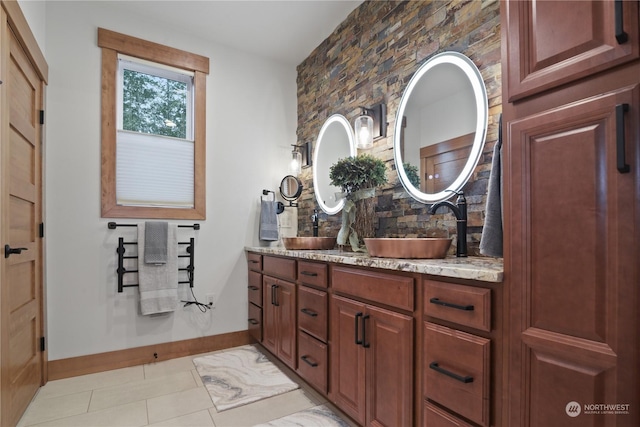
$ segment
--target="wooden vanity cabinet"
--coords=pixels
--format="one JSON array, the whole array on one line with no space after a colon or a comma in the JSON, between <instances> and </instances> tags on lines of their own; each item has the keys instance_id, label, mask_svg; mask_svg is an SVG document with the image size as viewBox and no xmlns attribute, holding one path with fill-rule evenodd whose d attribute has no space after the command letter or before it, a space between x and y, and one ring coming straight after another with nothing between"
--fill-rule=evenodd
<instances>
[{"instance_id":1,"label":"wooden vanity cabinet","mask_svg":"<svg viewBox=\"0 0 640 427\"><path fill-rule=\"evenodd\" d=\"M263 256L263 337L262 344L288 366L295 370L297 366L297 318L296 314L297 298L297 291L295 282L296 274L296 260L292 259L269 256Z\"/></svg>"},{"instance_id":2,"label":"wooden vanity cabinet","mask_svg":"<svg viewBox=\"0 0 640 427\"><path fill-rule=\"evenodd\" d=\"M262 261L262 255L254 253L247 253L248 269L248 330L251 337L258 342L262 342L262 305Z\"/></svg>"},{"instance_id":3,"label":"wooden vanity cabinet","mask_svg":"<svg viewBox=\"0 0 640 427\"><path fill-rule=\"evenodd\" d=\"M340 266L332 266L331 327L331 384L329 397L337 406L361 425L392 426L413 426L413 378L414 320L412 314L414 303L414 278ZM399 309L381 307L390 303L403 307Z\"/></svg>"},{"instance_id":4,"label":"wooden vanity cabinet","mask_svg":"<svg viewBox=\"0 0 640 427\"><path fill-rule=\"evenodd\" d=\"M526 427L605 426L640 426L639 318L640 200L640 46L638 1L524 2L501 2L503 58L501 75L510 77L503 87L503 138L505 253L505 275L510 295L506 306L510 325L508 370L505 383L506 425ZM586 404L628 404L628 410L618 414L583 413ZM626 40L617 40L615 34L620 29L627 33ZM571 402L581 410L581 414L566 411Z\"/></svg>"},{"instance_id":5,"label":"wooden vanity cabinet","mask_svg":"<svg viewBox=\"0 0 640 427\"><path fill-rule=\"evenodd\" d=\"M311 262L298 260L298 367L297 371L299 375L321 392L326 394L328 389L328 296L327 290L328 286L328 267L326 263Z\"/></svg>"},{"instance_id":6,"label":"wooden vanity cabinet","mask_svg":"<svg viewBox=\"0 0 640 427\"><path fill-rule=\"evenodd\" d=\"M497 330L501 325L501 315L495 318L492 309L494 301L499 302L501 294L499 287L476 282L472 285L450 283L424 278L422 285L422 306L423 312L421 365L423 398L423 425L477 425L485 427L500 425L500 396L493 396L501 390L494 382L502 377L496 374L500 369L500 358L501 338Z\"/></svg>"}]
</instances>

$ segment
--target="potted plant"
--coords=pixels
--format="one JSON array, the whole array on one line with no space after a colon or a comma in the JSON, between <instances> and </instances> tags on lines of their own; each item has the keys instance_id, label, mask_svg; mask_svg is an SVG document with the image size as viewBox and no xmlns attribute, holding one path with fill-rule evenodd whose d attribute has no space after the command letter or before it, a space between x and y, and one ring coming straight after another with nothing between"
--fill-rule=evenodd
<instances>
[{"instance_id":1,"label":"potted plant","mask_svg":"<svg viewBox=\"0 0 640 427\"><path fill-rule=\"evenodd\" d=\"M375 188L387 182L385 162L366 153L341 159L330 167L330 173L331 185L341 188L345 203L342 215L342 227L338 234L337 241L340 246L349 243L354 251L362 251L361 239L375 236Z\"/></svg>"}]
</instances>

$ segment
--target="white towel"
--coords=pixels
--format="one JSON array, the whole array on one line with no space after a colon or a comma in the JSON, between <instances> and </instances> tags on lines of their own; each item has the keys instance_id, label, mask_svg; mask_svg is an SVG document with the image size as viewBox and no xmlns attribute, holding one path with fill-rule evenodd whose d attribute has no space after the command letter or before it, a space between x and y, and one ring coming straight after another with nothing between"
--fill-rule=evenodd
<instances>
[{"instance_id":1,"label":"white towel","mask_svg":"<svg viewBox=\"0 0 640 427\"><path fill-rule=\"evenodd\" d=\"M261 204L259 236L260 240L267 241L278 241L278 229L277 206L277 201L269 201L261 200Z\"/></svg>"},{"instance_id":2,"label":"white towel","mask_svg":"<svg viewBox=\"0 0 640 427\"><path fill-rule=\"evenodd\" d=\"M174 311L178 304L178 285L177 226L173 224L168 224L167 237L167 262L164 264L148 264L144 262L145 225L141 222L138 226L138 273L141 314L147 315Z\"/></svg>"}]
</instances>

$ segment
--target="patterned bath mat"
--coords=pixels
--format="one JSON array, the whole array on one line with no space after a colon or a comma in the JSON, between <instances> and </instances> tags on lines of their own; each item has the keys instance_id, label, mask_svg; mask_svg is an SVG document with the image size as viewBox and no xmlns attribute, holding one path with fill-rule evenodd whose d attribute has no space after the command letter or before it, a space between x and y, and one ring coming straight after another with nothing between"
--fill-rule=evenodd
<instances>
[{"instance_id":1,"label":"patterned bath mat","mask_svg":"<svg viewBox=\"0 0 640 427\"><path fill-rule=\"evenodd\" d=\"M292 381L259 351L253 345L247 345L218 353L194 359L193 362L218 412L226 410L291 391L300 387Z\"/></svg>"},{"instance_id":2,"label":"patterned bath mat","mask_svg":"<svg viewBox=\"0 0 640 427\"><path fill-rule=\"evenodd\" d=\"M320 405L265 423L253 427L298 427L302 426L307 427L350 427L347 423L335 414L327 407L324 405Z\"/></svg>"}]
</instances>

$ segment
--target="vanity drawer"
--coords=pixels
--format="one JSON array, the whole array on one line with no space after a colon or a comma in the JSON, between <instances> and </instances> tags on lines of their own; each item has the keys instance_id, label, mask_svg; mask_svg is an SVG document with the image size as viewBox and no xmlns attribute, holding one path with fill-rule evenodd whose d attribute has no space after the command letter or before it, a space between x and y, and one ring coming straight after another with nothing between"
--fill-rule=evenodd
<instances>
[{"instance_id":1,"label":"vanity drawer","mask_svg":"<svg viewBox=\"0 0 640 427\"><path fill-rule=\"evenodd\" d=\"M303 286L298 287L298 322L299 328L319 339L325 342L327 341L327 328L328 320L327 316L328 306L328 298L326 292L317 290Z\"/></svg>"},{"instance_id":2,"label":"vanity drawer","mask_svg":"<svg viewBox=\"0 0 640 427\"><path fill-rule=\"evenodd\" d=\"M249 333L256 341L261 342L262 340L262 308L259 307L249 302L248 313L248 329Z\"/></svg>"},{"instance_id":3,"label":"vanity drawer","mask_svg":"<svg viewBox=\"0 0 640 427\"><path fill-rule=\"evenodd\" d=\"M247 257L248 265L249 269L255 271L261 271L262 269L262 255L254 253L247 253Z\"/></svg>"},{"instance_id":4,"label":"vanity drawer","mask_svg":"<svg viewBox=\"0 0 640 427\"><path fill-rule=\"evenodd\" d=\"M263 259L263 269L264 273L277 277L294 281L296 280L296 261L293 259L282 258L265 256Z\"/></svg>"},{"instance_id":5,"label":"vanity drawer","mask_svg":"<svg viewBox=\"0 0 640 427\"><path fill-rule=\"evenodd\" d=\"M424 314L430 316L485 331L491 331L491 290L469 286L440 282L429 280L424 280Z\"/></svg>"},{"instance_id":6,"label":"vanity drawer","mask_svg":"<svg viewBox=\"0 0 640 427\"><path fill-rule=\"evenodd\" d=\"M388 274L367 270L352 269L338 266L332 267L332 289L336 292L361 298L409 311L413 311L414 307L414 279L410 277Z\"/></svg>"},{"instance_id":7,"label":"vanity drawer","mask_svg":"<svg viewBox=\"0 0 640 427\"><path fill-rule=\"evenodd\" d=\"M489 423L490 385L490 340L470 334L428 322L424 322L424 340L423 344L424 364L424 397L430 399L471 420L486 427Z\"/></svg>"},{"instance_id":8,"label":"vanity drawer","mask_svg":"<svg viewBox=\"0 0 640 427\"><path fill-rule=\"evenodd\" d=\"M250 302L262 308L262 274L252 271L248 271L248 298Z\"/></svg>"},{"instance_id":9,"label":"vanity drawer","mask_svg":"<svg viewBox=\"0 0 640 427\"><path fill-rule=\"evenodd\" d=\"M325 394L327 393L327 380L328 376L327 355L327 345L306 334L305 332L299 331L298 340L298 350L299 358L297 371L300 376L314 386L320 391Z\"/></svg>"},{"instance_id":10,"label":"vanity drawer","mask_svg":"<svg viewBox=\"0 0 640 427\"><path fill-rule=\"evenodd\" d=\"M423 427L473 427L472 425L450 414L438 407L425 400L423 410Z\"/></svg>"},{"instance_id":11,"label":"vanity drawer","mask_svg":"<svg viewBox=\"0 0 640 427\"><path fill-rule=\"evenodd\" d=\"M304 284L324 288L328 288L328 276L327 272L328 268L326 264L320 263L315 263L302 261L298 261L298 281Z\"/></svg>"}]
</instances>

